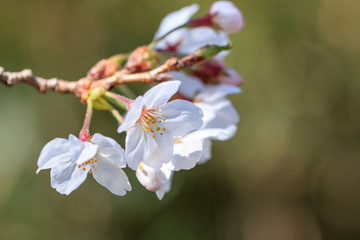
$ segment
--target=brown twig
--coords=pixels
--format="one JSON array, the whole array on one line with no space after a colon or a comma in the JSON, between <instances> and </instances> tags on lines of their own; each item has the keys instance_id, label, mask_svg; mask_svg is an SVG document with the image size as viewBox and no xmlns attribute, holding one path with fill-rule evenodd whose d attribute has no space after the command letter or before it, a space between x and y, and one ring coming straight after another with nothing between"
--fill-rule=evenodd
<instances>
[{"instance_id":1,"label":"brown twig","mask_svg":"<svg viewBox=\"0 0 360 240\"><path fill-rule=\"evenodd\" d=\"M73 82L62 80L56 78L46 79L33 75L32 71L28 69L23 70L19 72L10 72L4 71L3 67L0 67L0 82L1 82L8 86L12 86L18 83L25 83L32 86L36 88L41 92L45 92L51 90L58 92L67 93L72 93L74 92L78 82Z\"/></svg>"},{"instance_id":2,"label":"brown twig","mask_svg":"<svg viewBox=\"0 0 360 240\"><path fill-rule=\"evenodd\" d=\"M196 54L191 54L180 59L173 57L169 59L162 65L150 71L130 74L120 70L110 77L97 80L92 80L87 78L83 78L77 81L68 81L55 78L46 79L33 75L32 71L28 69L23 70L19 72L7 72L0 66L0 81L8 86L11 86L17 83L24 83L32 86L36 88L41 92L54 91L62 93L72 93L81 98L82 93L95 87L100 86L108 90L117 85L129 83L137 83L141 82L148 83L164 81L171 79L172 75L165 73L171 71L179 71L183 69L194 65L204 60L204 57L200 57Z\"/></svg>"}]
</instances>

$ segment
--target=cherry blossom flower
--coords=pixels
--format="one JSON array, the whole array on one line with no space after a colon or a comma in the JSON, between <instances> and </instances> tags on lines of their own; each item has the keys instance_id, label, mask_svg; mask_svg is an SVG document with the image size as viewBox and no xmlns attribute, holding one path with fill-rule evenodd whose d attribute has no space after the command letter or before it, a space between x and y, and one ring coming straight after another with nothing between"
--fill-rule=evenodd
<instances>
[{"instance_id":1,"label":"cherry blossom flower","mask_svg":"<svg viewBox=\"0 0 360 240\"><path fill-rule=\"evenodd\" d=\"M38 167L37 173L44 169L51 169L51 186L56 189L59 193L68 195L85 181L88 173L93 175L96 181L105 187L114 194L122 196L126 194L126 191L130 191L131 187L127 177L122 168L126 167L126 162L124 156L124 151L116 141L97 133L87 141L83 142L73 135L69 135L69 139L56 138L45 145L41 152L37 163Z\"/></svg>"},{"instance_id":2,"label":"cherry blossom flower","mask_svg":"<svg viewBox=\"0 0 360 240\"><path fill-rule=\"evenodd\" d=\"M192 131L201 127L203 114L201 110L191 102L183 100L178 100L168 101L178 90L181 81L170 81L159 84L150 89L142 96L137 97L132 104L125 118L124 122L118 129L119 133L128 130L125 142L126 146L125 150L129 168L136 170L141 161L150 167L158 169L165 163L171 161L173 153L174 137L179 136L183 136Z\"/></svg>"},{"instance_id":3,"label":"cherry blossom flower","mask_svg":"<svg viewBox=\"0 0 360 240\"><path fill-rule=\"evenodd\" d=\"M181 72L179 73L172 73L173 76L181 80L182 84L180 86L178 96L193 101L195 105L202 109L204 115L203 118L203 124L201 128L176 139L174 149L174 157L172 161L166 164L169 169L177 171L183 169L191 169L197 164L206 162L207 160L211 158L211 140L220 140L222 141L230 139L236 133L239 117L237 112L230 101L225 97L230 94L237 94L241 92L239 88L235 86L226 84L208 85L205 84L199 79Z\"/></svg>"}]
</instances>

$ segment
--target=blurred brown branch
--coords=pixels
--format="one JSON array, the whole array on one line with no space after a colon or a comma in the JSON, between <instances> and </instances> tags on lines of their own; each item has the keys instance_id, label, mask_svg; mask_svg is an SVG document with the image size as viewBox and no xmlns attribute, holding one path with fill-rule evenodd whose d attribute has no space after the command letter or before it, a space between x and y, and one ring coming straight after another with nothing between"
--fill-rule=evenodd
<instances>
[{"instance_id":1,"label":"blurred brown branch","mask_svg":"<svg viewBox=\"0 0 360 240\"><path fill-rule=\"evenodd\" d=\"M77 82L72 82L55 78L47 79L42 78L34 75L30 69L25 69L19 72L10 72L4 71L4 68L0 66L0 81L8 86L12 86L20 82L28 84L36 88L41 92L45 92L49 90L52 90L57 92L70 93L74 92L75 88L76 88Z\"/></svg>"}]
</instances>

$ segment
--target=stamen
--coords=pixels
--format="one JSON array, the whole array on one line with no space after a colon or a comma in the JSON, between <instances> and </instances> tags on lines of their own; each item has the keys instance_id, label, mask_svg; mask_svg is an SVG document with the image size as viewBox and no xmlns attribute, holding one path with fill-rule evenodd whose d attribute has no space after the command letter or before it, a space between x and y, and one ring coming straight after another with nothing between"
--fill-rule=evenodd
<instances>
[{"instance_id":1,"label":"stamen","mask_svg":"<svg viewBox=\"0 0 360 240\"><path fill-rule=\"evenodd\" d=\"M159 124L167 120L164 117L163 119L164 113L160 113L156 111L158 110L152 109L154 110L143 110L139 120L140 124L142 124L144 131L152 133L152 137L154 138L157 136L154 134L155 130L159 132L159 131L163 130L163 131L167 130ZM164 135L164 134L160 132L160 135Z\"/></svg>"},{"instance_id":2,"label":"stamen","mask_svg":"<svg viewBox=\"0 0 360 240\"><path fill-rule=\"evenodd\" d=\"M79 164L78 167L79 168L82 166Z\"/></svg>"},{"instance_id":3,"label":"stamen","mask_svg":"<svg viewBox=\"0 0 360 240\"><path fill-rule=\"evenodd\" d=\"M90 175L92 172L92 170L90 170L89 173Z\"/></svg>"}]
</instances>

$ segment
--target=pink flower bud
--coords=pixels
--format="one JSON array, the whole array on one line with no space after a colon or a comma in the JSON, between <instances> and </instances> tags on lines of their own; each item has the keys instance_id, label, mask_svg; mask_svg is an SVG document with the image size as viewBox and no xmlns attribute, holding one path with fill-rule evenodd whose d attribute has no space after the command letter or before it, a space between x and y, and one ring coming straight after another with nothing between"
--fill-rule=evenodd
<instances>
[{"instance_id":1,"label":"pink flower bud","mask_svg":"<svg viewBox=\"0 0 360 240\"><path fill-rule=\"evenodd\" d=\"M241 30L244 26L244 22L242 13L240 11L232 2L228 1L217 1L211 5L208 15L210 15L212 20L212 23L222 30L228 33L235 33Z\"/></svg>"}]
</instances>

